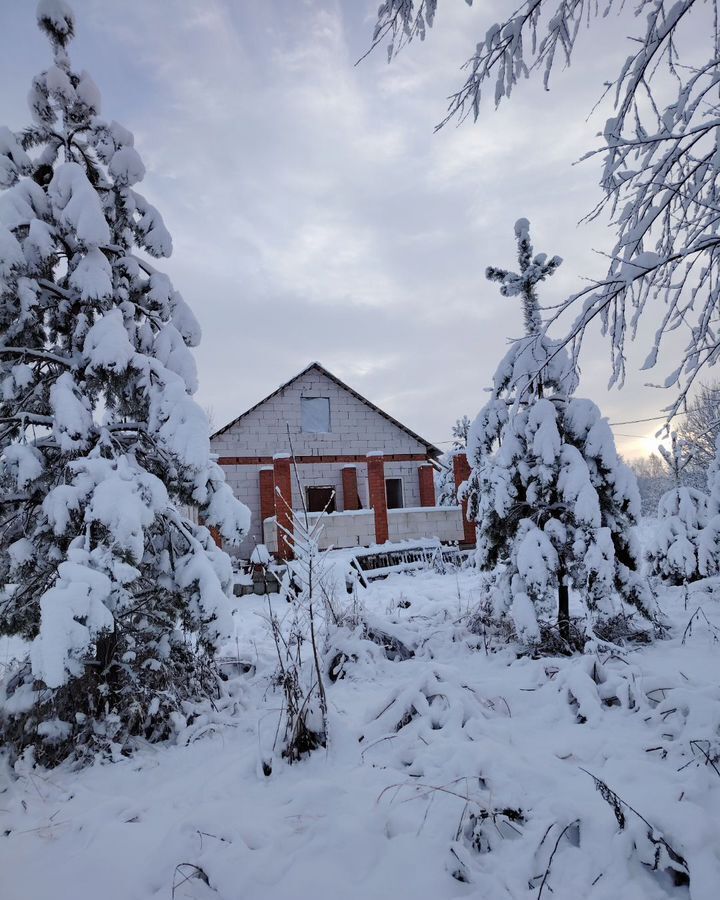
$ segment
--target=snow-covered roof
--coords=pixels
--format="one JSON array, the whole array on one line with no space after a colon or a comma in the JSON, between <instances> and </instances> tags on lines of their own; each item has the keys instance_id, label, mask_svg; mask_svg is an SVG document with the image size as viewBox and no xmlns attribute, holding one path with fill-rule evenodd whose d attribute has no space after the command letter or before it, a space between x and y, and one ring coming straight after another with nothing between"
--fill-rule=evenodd
<instances>
[{"instance_id":1,"label":"snow-covered roof","mask_svg":"<svg viewBox=\"0 0 720 900\"><path fill-rule=\"evenodd\" d=\"M442 451L371 402L328 370L318 362L312 362L305 368L257 403L214 433L211 438L219 436L240 422L246 416L280 393L299 379L314 369L318 371L337 385L417 441L425 446L428 455L435 457L441 455Z\"/></svg>"}]
</instances>

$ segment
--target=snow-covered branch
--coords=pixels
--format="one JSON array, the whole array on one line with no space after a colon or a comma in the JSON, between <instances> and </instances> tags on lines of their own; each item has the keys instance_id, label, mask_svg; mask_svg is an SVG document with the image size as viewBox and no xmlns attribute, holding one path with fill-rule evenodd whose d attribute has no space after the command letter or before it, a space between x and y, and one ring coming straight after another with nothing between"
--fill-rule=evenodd
<instances>
[{"instance_id":1,"label":"snow-covered branch","mask_svg":"<svg viewBox=\"0 0 720 900\"><path fill-rule=\"evenodd\" d=\"M656 334L645 367L656 365L665 335L680 327L687 332L687 349L680 364L665 380L666 386L680 386L680 398L669 409L671 414L682 404L700 369L718 361L717 323L720 318L720 196L717 177L720 170L720 112L717 89L720 54L720 28L714 6L694 0L641 0L632 11L640 27L632 36L634 49L616 74L605 82L603 96L610 95L615 108L602 130L602 146L585 155L604 157L600 182L604 197L588 217L609 214L618 233L605 279L572 295L550 318L551 323L567 313L566 340L576 357L589 324L598 319L612 346L611 382L622 382L625 372L625 341L634 337L640 320L648 314L656 324ZM447 114L438 127L453 119L479 118L483 93L489 87L496 105L510 97L520 80L541 72L546 89L560 59L565 66L576 58L584 23L591 29L597 17L617 13L617 29L628 28L622 5L612 0L604 6L589 0L526 0L505 19L489 28L466 65L466 81L451 97ZM391 39L391 54L434 23L435 3L429 16L411 0L380 6L374 40Z\"/></svg>"}]
</instances>

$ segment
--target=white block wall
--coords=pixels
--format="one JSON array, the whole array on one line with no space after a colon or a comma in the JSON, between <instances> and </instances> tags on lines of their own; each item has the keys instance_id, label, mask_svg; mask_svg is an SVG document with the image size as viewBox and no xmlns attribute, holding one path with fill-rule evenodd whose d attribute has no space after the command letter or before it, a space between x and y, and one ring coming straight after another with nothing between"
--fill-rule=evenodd
<instances>
[{"instance_id":1,"label":"white block wall","mask_svg":"<svg viewBox=\"0 0 720 900\"><path fill-rule=\"evenodd\" d=\"M259 472L262 466L238 465L223 466L227 480L235 495L250 508L251 517L250 532L239 548L226 548L230 553L248 559L255 545L263 543L260 507Z\"/></svg>"},{"instance_id":2,"label":"white block wall","mask_svg":"<svg viewBox=\"0 0 720 900\"><path fill-rule=\"evenodd\" d=\"M460 507L429 507L413 509L391 510L388 514L389 538L391 542L435 538L445 543L463 541L462 511ZM349 548L375 544L375 533L374 512L370 510L343 512L323 516L323 526L319 541L320 549L334 548ZM265 543L274 554L277 550L277 527L274 517L264 522ZM321 514L309 514L310 521L314 523Z\"/></svg>"},{"instance_id":3,"label":"white block wall","mask_svg":"<svg viewBox=\"0 0 720 900\"><path fill-rule=\"evenodd\" d=\"M266 456L281 452L290 452L286 425L289 425L295 455L302 456L316 454L365 454L370 451L383 450L387 453L425 454L426 447L316 369L311 369L279 393L241 418L239 422L212 440L212 451L221 456ZM300 403L301 397L327 397L330 401L331 433L305 433L301 431Z\"/></svg>"},{"instance_id":4,"label":"white block wall","mask_svg":"<svg viewBox=\"0 0 720 900\"><path fill-rule=\"evenodd\" d=\"M401 477L403 484L403 507L420 507L420 493L418 468L425 463L410 462L386 462L384 468L385 479Z\"/></svg>"},{"instance_id":5,"label":"white block wall","mask_svg":"<svg viewBox=\"0 0 720 900\"><path fill-rule=\"evenodd\" d=\"M368 546L375 543L375 526L373 509L340 513L328 514L323 517L323 524L318 543L321 550L331 547L340 548L349 548L359 546ZM277 552L277 528L275 518L265 520L264 526L265 542L272 553ZM311 523L315 522L321 514L307 514Z\"/></svg>"},{"instance_id":6,"label":"white block wall","mask_svg":"<svg viewBox=\"0 0 720 900\"><path fill-rule=\"evenodd\" d=\"M461 542L464 538L462 512L461 507L422 507L414 509L388 510L388 533L390 542L425 538L436 538L443 542Z\"/></svg>"}]
</instances>

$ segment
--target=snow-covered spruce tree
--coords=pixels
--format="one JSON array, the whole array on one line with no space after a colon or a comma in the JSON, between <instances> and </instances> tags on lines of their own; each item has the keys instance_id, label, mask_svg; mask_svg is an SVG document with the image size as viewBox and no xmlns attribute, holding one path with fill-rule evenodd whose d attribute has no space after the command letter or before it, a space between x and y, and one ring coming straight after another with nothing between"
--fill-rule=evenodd
<instances>
[{"instance_id":1,"label":"snow-covered spruce tree","mask_svg":"<svg viewBox=\"0 0 720 900\"><path fill-rule=\"evenodd\" d=\"M466 452L468 430L470 426L470 419L465 415L456 420L452 428L453 441L451 449L441 457L440 462L442 469L438 474L436 483L437 493L437 505L442 506L454 506L458 504L457 493L453 465L453 459L457 454Z\"/></svg>"},{"instance_id":2,"label":"snow-covered spruce tree","mask_svg":"<svg viewBox=\"0 0 720 900\"><path fill-rule=\"evenodd\" d=\"M472 471L464 490L469 506L468 517L477 524L478 564L494 581L496 614L510 613L520 638L529 645L541 640L541 624L557 618L561 639L570 641L569 596L572 590L593 624L618 612L617 597L649 619L651 598L638 575L638 552L630 532L639 515L640 501L635 477L619 459L609 425L593 402L572 397L576 384L575 370L566 352L546 336L541 327L536 285L555 272L562 259L533 254L527 219L520 219L514 227L518 246L519 274L488 267L486 277L499 283L503 296L519 296L523 306L526 335L513 341L494 378L492 396L473 423L468 438L468 456Z\"/></svg>"},{"instance_id":3,"label":"snow-covered spruce tree","mask_svg":"<svg viewBox=\"0 0 720 900\"><path fill-rule=\"evenodd\" d=\"M645 551L650 573L673 585L683 585L702 578L706 573L706 562L700 549L700 534L708 523L708 496L703 492L683 484L682 477L692 460L687 444L673 432L670 451L660 444L659 451L665 462L674 486L660 498L657 509L658 521L649 534Z\"/></svg>"},{"instance_id":4,"label":"snow-covered spruce tree","mask_svg":"<svg viewBox=\"0 0 720 900\"><path fill-rule=\"evenodd\" d=\"M181 511L190 504L231 543L240 540L250 527L248 510L234 498L219 467L210 460L207 417L193 399L197 375L190 347L199 343L199 326L182 298L139 250L153 257L169 257L172 242L159 214L136 189L145 172L130 131L100 118L100 94L88 75L71 69L66 48L74 33L73 13L62 0L41 0L37 22L52 44L54 63L34 79L29 97L33 124L18 135L2 128L0 135L0 295L0 631L31 641L28 661L4 683L0 699L0 740L20 751L33 745L37 759L49 765L67 756L88 757L97 750L129 751L136 734L152 741L166 738L192 714L192 703L218 689L209 651L231 630L228 599L232 575L229 557L215 546L206 527L195 526Z\"/></svg>"}]
</instances>

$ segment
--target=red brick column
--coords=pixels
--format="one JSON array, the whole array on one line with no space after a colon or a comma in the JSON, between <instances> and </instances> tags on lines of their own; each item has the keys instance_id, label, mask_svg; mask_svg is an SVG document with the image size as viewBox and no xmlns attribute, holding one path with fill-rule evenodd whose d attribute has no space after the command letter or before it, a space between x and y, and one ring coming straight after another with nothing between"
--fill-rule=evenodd
<instances>
[{"instance_id":1,"label":"red brick column","mask_svg":"<svg viewBox=\"0 0 720 900\"><path fill-rule=\"evenodd\" d=\"M384 473L384 462L382 453L369 453L367 457L369 500L371 508L374 510L376 543L381 544L388 540L388 523L387 502Z\"/></svg>"},{"instance_id":2,"label":"red brick column","mask_svg":"<svg viewBox=\"0 0 720 900\"><path fill-rule=\"evenodd\" d=\"M264 541L264 535L263 524L265 519L273 517L276 513L275 495L274 486L274 473L273 468L266 467L259 470L260 515L261 520L260 524L261 536L261 541Z\"/></svg>"},{"instance_id":3,"label":"red brick column","mask_svg":"<svg viewBox=\"0 0 720 900\"><path fill-rule=\"evenodd\" d=\"M223 545L222 538L218 529L214 526L209 526L209 530L211 535L217 546L221 549Z\"/></svg>"},{"instance_id":4,"label":"red brick column","mask_svg":"<svg viewBox=\"0 0 720 900\"><path fill-rule=\"evenodd\" d=\"M434 507L436 503L434 477L434 466L429 465L421 465L418 469L420 504L423 507Z\"/></svg>"},{"instance_id":5,"label":"red brick column","mask_svg":"<svg viewBox=\"0 0 720 900\"><path fill-rule=\"evenodd\" d=\"M465 453L457 453L453 458L453 469L456 488L459 488L470 476L471 470ZM476 545L476 531L474 523L469 522L467 516L468 504L464 499L461 504L464 535L463 544Z\"/></svg>"},{"instance_id":6,"label":"red brick column","mask_svg":"<svg viewBox=\"0 0 720 900\"><path fill-rule=\"evenodd\" d=\"M342 473L343 499L343 509L346 511L360 509L360 501L359 496L356 466L343 466Z\"/></svg>"},{"instance_id":7,"label":"red brick column","mask_svg":"<svg viewBox=\"0 0 720 900\"><path fill-rule=\"evenodd\" d=\"M276 454L273 458L273 466L275 513L277 524L278 558L288 560L293 558L293 546L292 537L293 529L292 506L292 486L290 462L289 454Z\"/></svg>"}]
</instances>

